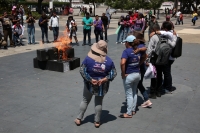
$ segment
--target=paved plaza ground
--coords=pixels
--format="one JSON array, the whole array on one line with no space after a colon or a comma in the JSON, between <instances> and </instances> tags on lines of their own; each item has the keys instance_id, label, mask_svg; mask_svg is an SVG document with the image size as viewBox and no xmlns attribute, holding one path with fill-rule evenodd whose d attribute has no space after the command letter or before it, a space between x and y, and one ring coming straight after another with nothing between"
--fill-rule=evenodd
<instances>
[{"instance_id":1,"label":"paved plaza ground","mask_svg":"<svg viewBox=\"0 0 200 133\"><path fill-rule=\"evenodd\" d=\"M114 81L111 83L109 91L104 98L103 105L103 110L101 120L102 124L99 129L94 127L94 99L92 99L85 114L82 125L78 127L73 123L79 111L79 106L82 99L83 85L83 80L79 72L79 68L63 73L37 69L33 68L33 58L36 57L36 49L54 46L50 44L43 45L39 44L27 46L12 48L6 50L0 49L0 133L125 133L198 133L200 129L200 108L199 104L200 98L200 63L199 59L200 55L199 21L196 26L191 26L191 21L189 17L184 22L184 25L179 25L175 27L178 33L183 39L183 52L182 57L178 58L172 66L173 85L177 89L171 94L163 95L161 98L153 99L153 103L152 108L143 108L139 106L143 101L140 92L138 98L138 109L137 114L130 119L126 119L118 118L118 115L125 112L125 96L120 71L120 60L121 54L124 49L124 45L119 44L115 44L116 38L115 32L117 25L117 20L113 19L109 30L108 54L115 64L118 74ZM90 46L81 46L82 42L82 34L81 17L75 17L79 24L78 29L78 37L80 42L80 46L74 46L76 57L81 57L81 63L90 49ZM41 37L41 33L39 28L36 23L36 40L40 44ZM66 18L62 17L61 24L60 32L62 32ZM150 85L150 80L144 80L144 84L147 89ZM51 42L53 36L50 31L49 36ZM159 21L160 24L164 19L163 17ZM92 42L94 42L94 35L92 35ZM27 43L25 38L24 44ZM173 17L173 22L176 22Z\"/></svg>"}]
</instances>

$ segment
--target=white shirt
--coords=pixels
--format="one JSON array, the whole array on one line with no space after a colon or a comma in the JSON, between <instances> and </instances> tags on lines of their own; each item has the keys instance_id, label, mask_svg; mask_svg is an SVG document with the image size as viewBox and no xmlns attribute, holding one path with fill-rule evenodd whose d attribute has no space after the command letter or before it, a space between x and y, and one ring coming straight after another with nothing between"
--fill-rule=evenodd
<instances>
[{"instance_id":1,"label":"white shirt","mask_svg":"<svg viewBox=\"0 0 200 133\"><path fill-rule=\"evenodd\" d=\"M179 10L176 14L177 17L179 17L181 13Z\"/></svg>"},{"instance_id":2,"label":"white shirt","mask_svg":"<svg viewBox=\"0 0 200 133\"><path fill-rule=\"evenodd\" d=\"M20 27L18 27L14 25L12 26L13 32L16 32L20 35L24 35L24 28L21 24Z\"/></svg>"},{"instance_id":3,"label":"white shirt","mask_svg":"<svg viewBox=\"0 0 200 133\"><path fill-rule=\"evenodd\" d=\"M51 27L59 27L59 16L54 17L52 16L50 20L50 23Z\"/></svg>"}]
</instances>

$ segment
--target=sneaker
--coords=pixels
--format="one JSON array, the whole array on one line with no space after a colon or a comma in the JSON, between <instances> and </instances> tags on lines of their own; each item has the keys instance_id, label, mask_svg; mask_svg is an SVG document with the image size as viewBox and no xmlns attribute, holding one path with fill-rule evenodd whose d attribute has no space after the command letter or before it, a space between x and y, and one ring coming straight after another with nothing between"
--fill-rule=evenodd
<instances>
[{"instance_id":1,"label":"sneaker","mask_svg":"<svg viewBox=\"0 0 200 133\"><path fill-rule=\"evenodd\" d=\"M116 42L117 45L119 42Z\"/></svg>"},{"instance_id":2,"label":"sneaker","mask_svg":"<svg viewBox=\"0 0 200 133\"><path fill-rule=\"evenodd\" d=\"M172 91L167 90L166 88L165 90L165 94L172 94Z\"/></svg>"}]
</instances>

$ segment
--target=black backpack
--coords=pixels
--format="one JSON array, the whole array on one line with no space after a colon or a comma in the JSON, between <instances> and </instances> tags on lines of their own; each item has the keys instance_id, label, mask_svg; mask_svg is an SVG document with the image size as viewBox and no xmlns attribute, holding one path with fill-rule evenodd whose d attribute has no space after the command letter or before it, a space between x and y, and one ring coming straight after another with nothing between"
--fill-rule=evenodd
<instances>
[{"instance_id":1,"label":"black backpack","mask_svg":"<svg viewBox=\"0 0 200 133\"><path fill-rule=\"evenodd\" d=\"M166 65L168 62L169 58L171 54L172 48L169 44L168 41L168 39L162 36L157 35L159 39L159 41L157 45L155 51L156 56L157 54L157 58L155 64L158 65Z\"/></svg>"},{"instance_id":2,"label":"black backpack","mask_svg":"<svg viewBox=\"0 0 200 133\"><path fill-rule=\"evenodd\" d=\"M175 46L172 50L171 56L174 58L178 58L179 57L182 55L182 38L178 37L177 38L176 45Z\"/></svg>"}]
</instances>

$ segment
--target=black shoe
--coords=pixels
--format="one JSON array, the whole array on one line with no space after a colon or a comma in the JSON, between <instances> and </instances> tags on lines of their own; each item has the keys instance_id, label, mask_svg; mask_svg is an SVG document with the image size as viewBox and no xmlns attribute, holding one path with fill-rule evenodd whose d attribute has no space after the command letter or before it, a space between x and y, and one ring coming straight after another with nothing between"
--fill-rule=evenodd
<instances>
[{"instance_id":1,"label":"black shoe","mask_svg":"<svg viewBox=\"0 0 200 133\"><path fill-rule=\"evenodd\" d=\"M92 46L92 44L87 44L90 46Z\"/></svg>"},{"instance_id":2,"label":"black shoe","mask_svg":"<svg viewBox=\"0 0 200 133\"><path fill-rule=\"evenodd\" d=\"M4 50L8 50L7 46L4 46Z\"/></svg>"},{"instance_id":3,"label":"black shoe","mask_svg":"<svg viewBox=\"0 0 200 133\"><path fill-rule=\"evenodd\" d=\"M161 97L161 93L159 92L157 92L156 95L157 97Z\"/></svg>"},{"instance_id":4,"label":"black shoe","mask_svg":"<svg viewBox=\"0 0 200 133\"><path fill-rule=\"evenodd\" d=\"M155 93L151 93L150 95L149 93L149 98L156 99L156 94Z\"/></svg>"},{"instance_id":5,"label":"black shoe","mask_svg":"<svg viewBox=\"0 0 200 133\"><path fill-rule=\"evenodd\" d=\"M50 41L46 41L46 43L50 43Z\"/></svg>"},{"instance_id":6,"label":"black shoe","mask_svg":"<svg viewBox=\"0 0 200 133\"><path fill-rule=\"evenodd\" d=\"M85 44L82 44L83 47Z\"/></svg>"}]
</instances>

